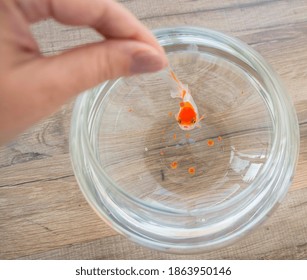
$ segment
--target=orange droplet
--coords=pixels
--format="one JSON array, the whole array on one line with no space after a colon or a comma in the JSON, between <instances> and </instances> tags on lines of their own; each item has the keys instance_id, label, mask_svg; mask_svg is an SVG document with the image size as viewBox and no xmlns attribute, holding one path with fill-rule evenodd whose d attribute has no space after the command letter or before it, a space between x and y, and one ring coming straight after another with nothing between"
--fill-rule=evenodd
<instances>
[{"instance_id":1,"label":"orange droplet","mask_svg":"<svg viewBox=\"0 0 307 280\"><path fill-rule=\"evenodd\" d=\"M195 169L194 167L190 167L189 166L188 171L190 175L194 175L196 170Z\"/></svg>"},{"instance_id":2,"label":"orange droplet","mask_svg":"<svg viewBox=\"0 0 307 280\"><path fill-rule=\"evenodd\" d=\"M171 117L172 117L173 113L170 111L169 113L168 111L168 116Z\"/></svg>"},{"instance_id":3,"label":"orange droplet","mask_svg":"<svg viewBox=\"0 0 307 280\"><path fill-rule=\"evenodd\" d=\"M178 162L177 161L173 161L170 165L170 166L172 169L176 169L178 166Z\"/></svg>"},{"instance_id":4,"label":"orange droplet","mask_svg":"<svg viewBox=\"0 0 307 280\"><path fill-rule=\"evenodd\" d=\"M210 147L214 146L214 140L210 139L207 141L207 145Z\"/></svg>"},{"instance_id":5,"label":"orange droplet","mask_svg":"<svg viewBox=\"0 0 307 280\"><path fill-rule=\"evenodd\" d=\"M186 138L190 138L190 134L188 133L186 133Z\"/></svg>"},{"instance_id":6,"label":"orange droplet","mask_svg":"<svg viewBox=\"0 0 307 280\"><path fill-rule=\"evenodd\" d=\"M173 139L176 140L177 136L176 137L176 133L173 134Z\"/></svg>"},{"instance_id":7,"label":"orange droplet","mask_svg":"<svg viewBox=\"0 0 307 280\"><path fill-rule=\"evenodd\" d=\"M218 136L217 139L220 143L222 141L222 137L220 136Z\"/></svg>"}]
</instances>

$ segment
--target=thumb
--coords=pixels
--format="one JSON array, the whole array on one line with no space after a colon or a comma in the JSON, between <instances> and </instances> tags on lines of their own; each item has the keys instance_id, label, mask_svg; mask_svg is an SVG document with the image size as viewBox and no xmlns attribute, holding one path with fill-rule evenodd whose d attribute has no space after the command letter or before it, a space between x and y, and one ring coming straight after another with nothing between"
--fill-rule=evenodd
<instances>
[{"instance_id":1,"label":"thumb","mask_svg":"<svg viewBox=\"0 0 307 280\"><path fill-rule=\"evenodd\" d=\"M58 95L68 95L68 97L86 89L94 86L106 80L113 79L123 76L129 76L135 74L158 71L167 66L167 60L165 54L158 51L150 45L138 41L130 40L110 39L103 42L80 47L53 57L40 58L40 62L39 73L41 85L44 89L49 88L52 84L57 85L61 85L57 92Z\"/></svg>"},{"instance_id":2,"label":"thumb","mask_svg":"<svg viewBox=\"0 0 307 280\"><path fill-rule=\"evenodd\" d=\"M52 57L43 57L39 56L17 66L8 73L3 78L2 92L9 93L0 95L1 100L0 105L1 116L0 125L0 131L6 132L0 138L0 143L9 139L43 117L53 113L58 107L66 102L73 96L108 79L112 79L122 76L127 76L138 73L157 71L161 69L167 65L167 60L165 54L149 45L138 41L130 40L110 39L103 42L80 47ZM14 124L12 128L10 124Z\"/></svg>"}]
</instances>

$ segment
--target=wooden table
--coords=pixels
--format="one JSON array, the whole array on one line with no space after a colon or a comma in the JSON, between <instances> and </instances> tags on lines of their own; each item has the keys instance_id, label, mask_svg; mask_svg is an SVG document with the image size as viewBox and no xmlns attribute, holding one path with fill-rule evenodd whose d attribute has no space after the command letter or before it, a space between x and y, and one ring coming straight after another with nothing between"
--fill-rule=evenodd
<instances>
[{"instance_id":1,"label":"wooden table","mask_svg":"<svg viewBox=\"0 0 307 280\"><path fill-rule=\"evenodd\" d=\"M293 184L284 202L265 223L244 239L229 247L204 254L187 256L166 254L143 248L122 237L101 221L84 199L75 180L70 163L68 142L72 104L65 105L56 113L33 127L8 145L0 148L0 259L7 259L188 259L307 259L307 169L307 0L230 0L226 1L202 0L155 0L123 0L122 3L128 8L146 25L151 28L180 25L196 25L214 29L239 38L257 50L273 67L281 77L295 104L300 125L301 139L301 148L299 162ZM33 31L39 42L43 53L49 55L83 43L91 42L99 39L98 35L89 29L63 26L47 20L33 26Z\"/></svg>"}]
</instances>

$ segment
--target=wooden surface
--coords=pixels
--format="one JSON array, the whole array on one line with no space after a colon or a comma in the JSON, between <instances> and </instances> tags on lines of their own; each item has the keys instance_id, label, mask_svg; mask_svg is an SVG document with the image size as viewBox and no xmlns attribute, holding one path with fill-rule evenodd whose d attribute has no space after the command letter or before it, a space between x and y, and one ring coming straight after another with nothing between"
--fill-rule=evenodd
<instances>
[{"instance_id":1,"label":"wooden surface","mask_svg":"<svg viewBox=\"0 0 307 280\"><path fill-rule=\"evenodd\" d=\"M99 219L84 199L75 180L70 163L68 141L72 104L65 105L56 113L33 127L14 141L0 149L0 259L188 259L307 259L307 81L307 0L288 1L244 0L217 1L211 0L155 0L126 0L121 2L150 28L180 25L191 25L207 27L235 36L247 43L259 52L273 67L281 77L293 100L296 108L300 125L301 147L298 168L291 188L283 203L264 224L236 244L220 250L198 255L185 256L164 254L141 247L120 236ZM33 26L33 31L40 44L42 51L47 55L84 43L91 42L99 39L97 34L88 29L63 26L48 20Z\"/></svg>"}]
</instances>

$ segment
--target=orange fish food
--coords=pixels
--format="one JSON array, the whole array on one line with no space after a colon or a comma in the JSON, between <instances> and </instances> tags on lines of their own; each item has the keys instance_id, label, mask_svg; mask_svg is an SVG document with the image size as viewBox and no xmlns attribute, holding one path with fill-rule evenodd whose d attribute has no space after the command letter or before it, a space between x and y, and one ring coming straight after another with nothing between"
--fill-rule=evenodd
<instances>
[{"instance_id":1,"label":"orange fish food","mask_svg":"<svg viewBox=\"0 0 307 280\"><path fill-rule=\"evenodd\" d=\"M194 175L196 171L194 167L190 167L189 166L188 171L190 175Z\"/></svg>"},{"instance_id":2,"label":"orange fish food","mask_svg":"<svg viewBox=\"0 0 307 280\"><path fill-rule=\"evenodd\" d=\"M178 162L177 161L173 161L170 165L170 166L172 169L176 169L178 166Z\"/></svg>"},{"instance_id":3,"label":"orange fish food","mask_svg":"<svg viewBox=\"0 0 307 280\"><path fill-rule=\"evenodd\" d=\"M207 140L207 144L209 147L213 147L215 143L214 144L214 140L210 139Z\"/></svg>"}]
</instances>

